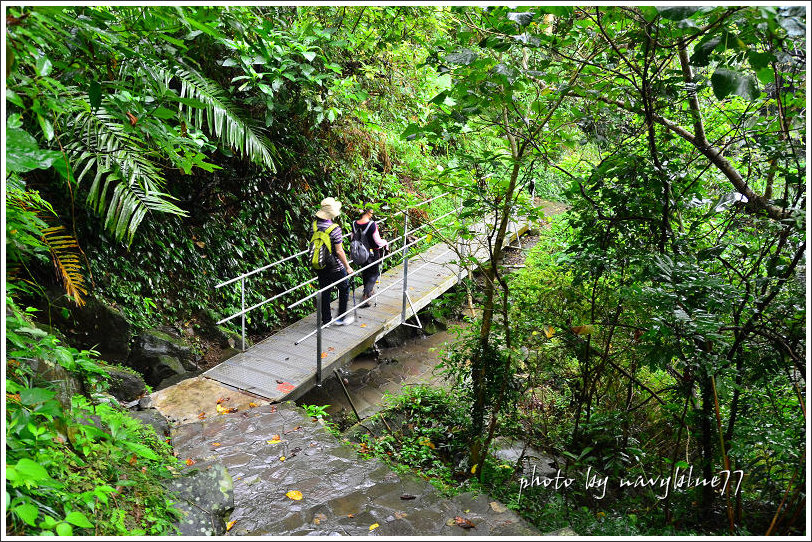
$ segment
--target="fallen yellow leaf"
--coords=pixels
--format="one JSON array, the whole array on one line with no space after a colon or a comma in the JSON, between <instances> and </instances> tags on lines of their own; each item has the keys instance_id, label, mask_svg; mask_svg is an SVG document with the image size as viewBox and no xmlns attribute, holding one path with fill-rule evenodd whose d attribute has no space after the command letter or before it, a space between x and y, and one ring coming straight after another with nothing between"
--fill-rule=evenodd
<instances>
[{"instance_id":1,"label":"fallen yellow leaf","mask_svg":"<svg viewBox=\"0 0 812 542\"><path fill-rule=\"evenodd\" d=\"M285 495L292 500L298 501L303 499L303 496L301 492L297 490L290 490L292 491L288 491Z\"/></svg>"},{"instance_id":2,"label":"fallen yellow leaf","mask_svg":"<svg viewBox=\"0 0 812 542\"><path fill-rule=\"evenodd\" d=\"M367 324L365 323L363 323L359 326L362 328L368 327L367 326Z\"/></svg>"},{"instance_id":3,"label":"fallen yellow leaf","mask_svg":"<svg viewBox=\"0 0 812 542\"><path fill-rule=\"evenodd\" d=\"M327 352L322 352L321 356L322 358L326 358L328 356Z\"/></svg>"},{"instance_id":4,"label":"fallen yellow leaf","mask_svg":"<svg viewBox=\"0 0 812 542\"><path fill-rule=\"evenodd\" d=\"M280 443L281 441L280 435L276 434L278 435L273 435L271 440L267 440L266 442L271 445L275 445Z\"/></svg>"},{"instance_id":5,"label":"fallen yellow leaf","mask_svg":"<svg viewBox=\"0 0 812 542\"><path fill-rule=\"evenodd\" d=\"M250 408L254 408L258 406L257 404L253 402L249 402L249 406Z\"/></svg>"},{"instance_id":6,"label":"fallen yellow leaf","mask_svg":"<svg viewBox=\"0 0 812 542\"><path fill-rule=\"evenodd\" d=\"M213 447L217 447L221 446L221 443L217 442L213 442L212 445Z\"/></svg>"},{"instance_id":7,"label":"fallen yellow leaf","mask_svg":"<svg viewBox=\"0 0 812 542\"><path fill-rule=\"evenodd\" d=\"M369 530L371 531L379 527L379 524L377 523L373 523L375 524L370 525Z\"/></svg>"},{"instance_id":8,"label":"fallen yellow leaf","mask_svg":"<svg viewBox=\"0 0 812 542\"><path fill-rule=\"evenodd\" d=\"M233 527L237 520L233 520L229 522L228 522L226 526L226 531L228 532Z\"/></svg>"},{"instance_id":9,"label":"fallen yellow leaf","mask_svg":"<svg viewBox=\"0 0 812 542\"><path fill-rule=\"evenodd\" d=\"M477 469L477 464L473 465L470 472L472 473L470 474L475 474Z\"/></svg>"},{"instance_id":10,"label":"fallen yellow leaf","mask_svg":"<svg viewBox=\"0 0 812 542\"><path fill-rule=\"evenodd\" d=\"M279 460L282 462L286 460L286 456L281 456Z\"/></svg>"}]
</instances>

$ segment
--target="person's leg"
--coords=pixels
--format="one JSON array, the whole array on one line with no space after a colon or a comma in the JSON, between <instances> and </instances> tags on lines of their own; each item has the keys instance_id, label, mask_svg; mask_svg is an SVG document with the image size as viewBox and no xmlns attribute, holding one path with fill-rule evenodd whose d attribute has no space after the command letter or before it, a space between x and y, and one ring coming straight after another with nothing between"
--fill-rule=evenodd
<instances>
[{"instance_id":1,"label":"person's leg","mask_svg":"<svg viewBox=\"0 0 812 542\"><path fill-rule=\"evenodd\" d=\"M369 298L374 292L374 288L377 281L380 275L380 268L378 263L367 270L369 273L364 278L364 291Z\"/></svg>"},{"instance_id":2,"label":"person's leg","mask_svg":"<svg viewBox=\"0 0 812 542\"><path fill-rule=\"evenodd\" d=\"M339 315L343 314L347 310L349 295L349 280L346 279L338 284L339 313ZM339 272L334 273L333 281L338 280L339 278L348 276L346 270L342 270ZM345 318L350 315L346 315L341 318Z\"/></svg>"},{"instance_id":3,"label":"person's leg","mask_svg":"<svg viewBox=\"0 0 812 542\"><path fill-rule=\"evenodd\" d=\"M362 271L363 287L363 295L365 300L372 295L372 290L376 281L374 271L377 266L373 266L369 268Z\"/></svg>"},{"instance_id":4,"label":"person's leg","mask_svg":"<svg viewBox=\"0 0 812 542\"><path fill-rule=\"evenodd\" d=\"M330 288L323 291L321 295L322 297L321 309L322 319L322 325L329 323L331 320L331 309L330 305L331 301L331 293L334 288ZM318 275L318 282L320 290L335 280L330 278L332 274L326 271L321 271L317 273Z\"/></svg>"}]
</instances>

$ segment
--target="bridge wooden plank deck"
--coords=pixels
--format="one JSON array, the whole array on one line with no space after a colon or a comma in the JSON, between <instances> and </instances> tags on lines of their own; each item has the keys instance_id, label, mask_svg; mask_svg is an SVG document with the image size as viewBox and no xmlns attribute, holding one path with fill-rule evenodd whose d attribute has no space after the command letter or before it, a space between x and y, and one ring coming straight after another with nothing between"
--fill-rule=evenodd
<instances>
[{"instance_id":1,"label":"bridge wooden plank deck","mask_svg":"<svg viewBox=\"0 0 812 542\"><path fill-rule=\"evenodd\" d=\"M276 402L296 399L316 386L316 333L298 344L294 344L316 328L316 316L315 312L203 373L207 377L239 390L249 392ZM330 326L322 330L322 380L333 377L333 371L348 363L401 323L403 267L402 263L381 275L375 293L382 292L373 301L378 303L369 308L357 309L355 322L347 326ZM408 264L407 290L413 304L407 302L406 313L407 320L457 283L460 270L456 253L443 243L439 243L410 259ZM470 242L470 252L481 261L487 259L489 253L483 244L484 236L479 236ZM518 223L505 242L511 243L529 228L526 223ZM355 279L357 303L361 302L360 276ZM337 310L337 300L333 300L331 307L334 316ZM354 305L351 291L348 309Z\"/></svg>"}]
</instances>

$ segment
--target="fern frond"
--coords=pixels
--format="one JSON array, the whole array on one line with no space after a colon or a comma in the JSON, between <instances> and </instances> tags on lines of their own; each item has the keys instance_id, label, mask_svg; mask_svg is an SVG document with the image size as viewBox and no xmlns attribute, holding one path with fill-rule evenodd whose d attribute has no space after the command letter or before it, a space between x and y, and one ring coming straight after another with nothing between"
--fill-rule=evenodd
<instances>
[{"instance_id":1,"label":"fern frond","mask_svg":"<svg viewBox=\"0 0 812 542\"><path fill-rule=\"evenodd\" d=\"M274 149L273 145L261 131L254 120L243 114L218 85L190 67L176 68L172 73L166 65L153 65L151 73L163 81L176 77L181 83L180 97L198 100L206 105L205 125L210 133L222 139L225 144L249 159L275 172L276 168L272 156ZM186 120L200 129L204 128L203 109L185 106ZM180 104L182 111L185 104Z\"/></svg>"},{"instance_id":2,"label":"fern frond","mask_svg":"<svg viewBox=\"0 0 812 542\"><path fill-rule=\"evenodd\" d=\"M165 181L158 168L149 158L148 145L134 133L125 131L125 126L102 106L93 112L86 101L79 99L74 102L77 106L69 122L75 138L66 148L73 158L76 171L81 170L76 182L81 182L89 173L95 170L95 176L88 192L88 204L100 215L105 214L105 226L119 241L126 236L128 243L132 241L136 229L149 210L186 216L186 212L171 202L172 197L163 191Z\"/></svg>"},{"instance_id":3,"label":"fern frond","mask_svg":"<svg viewBox=\"0 0 812 542\"><path fill-rule=\"evenodd\" d=\"M78 306L82 306L84 302L83 297L87 295L79 257L79 245L75 238L67 233L62 225L43 229L43 240L50 250L53 262L67 295L71 297Z\"/></svg>"}]
</instances>

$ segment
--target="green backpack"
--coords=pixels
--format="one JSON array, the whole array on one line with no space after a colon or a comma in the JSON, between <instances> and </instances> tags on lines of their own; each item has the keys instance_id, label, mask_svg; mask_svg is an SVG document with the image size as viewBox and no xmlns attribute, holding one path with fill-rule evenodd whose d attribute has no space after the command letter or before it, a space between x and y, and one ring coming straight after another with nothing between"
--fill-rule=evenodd
<instances>
[{"instance_id":1,"label":"green backpack","mask_svg":"<svg viewBox=\"0 0 812 542\"><path fill-rule=\"evenodd\" d=\"M328 227L325 231L318 230L317 221L313 221L313 233L309 246L308 259L311 265L314 270L322 270L334 265L335 261L332 251L332 243L330 238L330 234L338 225L334 223Z\"/></svg>"}]
</instances>

